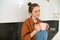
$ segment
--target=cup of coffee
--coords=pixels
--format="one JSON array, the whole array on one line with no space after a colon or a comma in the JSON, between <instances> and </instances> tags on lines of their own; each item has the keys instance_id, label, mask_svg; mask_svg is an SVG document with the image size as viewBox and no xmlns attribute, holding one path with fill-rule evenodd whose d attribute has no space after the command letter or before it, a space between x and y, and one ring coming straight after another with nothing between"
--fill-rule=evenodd
<instances>
[{"instance_id":1,"label":"cup of coffee","mask_svg":"<svg viewBox=\"0 0 60 40\"><path fill-rule=\"evenodd\" d=\"M46 23L40 23L40 29L42 30L46 30L48 26L49 29L49 25Z\"/></svg>"}]
</instances>

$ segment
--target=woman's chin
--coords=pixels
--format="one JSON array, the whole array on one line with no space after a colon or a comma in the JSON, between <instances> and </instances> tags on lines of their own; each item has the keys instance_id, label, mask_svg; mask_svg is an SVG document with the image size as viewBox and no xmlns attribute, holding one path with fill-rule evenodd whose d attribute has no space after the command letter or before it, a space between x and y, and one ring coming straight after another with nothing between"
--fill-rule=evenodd
<instances>
[{"instance_id":1,"label":"woman's chin","mask_svg":"<svg viewBox=\"0 0 60 40\"><path fill-rule=\"evenodd\" d=\"M36 16L36 18L39 18L39 16Z\"/></svg>"}]
</instances>

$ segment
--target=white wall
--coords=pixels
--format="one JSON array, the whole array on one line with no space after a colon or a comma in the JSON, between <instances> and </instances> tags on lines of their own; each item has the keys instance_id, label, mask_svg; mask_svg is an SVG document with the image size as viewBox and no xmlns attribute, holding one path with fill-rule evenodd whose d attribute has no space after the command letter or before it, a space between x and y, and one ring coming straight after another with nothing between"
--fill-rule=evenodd
<instances>
[{"instance_id":1,"label":"white wall","mask_svg":"<svg viewBox=\"0 0 60 40\"><path fill-rule=\"evenodd\" d=\"M1 5L0 10L1 10L0 15L0 23L5 22L11 22L18 21L17 17L18 18L17 14L18 15L19 10L18 6L16 2L18 0L0 0L0 5L1 3L0 7Z\"/></svg>"},{"instance_id":2,"label":"white wall","mask_svg":"<svg viewBox=\"0 0 60 40\"><path fill-rule=\"evenodd\" d=\"M28 12L28 8L27 3L31 1L33 4L35 2L39 4L40 6L40 11L41 9L40 15L41 13L40 18L42 20L53 20L53 13L57 13L58 12L57 5L57 0L50 0L50 2L47 2L47 0L24 0L26 1L23 0L23 4L21 0L20 1L18 0L0 0L0 23L9 22L19 22L23 21L28 17L29 13ZM20 7L20 2L22 5Z\"/></svg>"}]
</instances>

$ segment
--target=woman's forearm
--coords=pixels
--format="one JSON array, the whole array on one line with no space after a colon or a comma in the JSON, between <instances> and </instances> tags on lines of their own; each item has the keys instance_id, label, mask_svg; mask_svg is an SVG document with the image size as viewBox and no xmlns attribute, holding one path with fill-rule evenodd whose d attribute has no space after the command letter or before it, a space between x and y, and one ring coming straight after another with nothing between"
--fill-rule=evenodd
<instances>
[{"instance_id":1,"label":"woman's forearm","mask_svg":"<svg viewBox=\"0 0 60 40\"><path fill-rule=\"evenodd\" d=\"M35 29L31 34L31 39L37 32Z\"/></svg>"}]
</instances>

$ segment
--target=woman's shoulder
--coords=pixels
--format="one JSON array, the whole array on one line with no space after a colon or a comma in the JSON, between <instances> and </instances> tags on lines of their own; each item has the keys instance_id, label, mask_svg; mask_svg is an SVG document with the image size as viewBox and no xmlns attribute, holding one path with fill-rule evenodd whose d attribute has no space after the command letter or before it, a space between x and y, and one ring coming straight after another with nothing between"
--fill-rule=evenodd
<instances>
[{"instance_id":1,"label":"woman's shoulder","mask_svg":"<svg viewBox=\"0 0 60 40\"><path fill-rule=\"evenodd\" d=\"M30 18L28 18L24 20L25 23L29 23L28 22Z\"/></svg>"},{"instance_id":2,"label":"woman's shoulder","mask_svg":"<svg viewBox=\"0 0 60 40\"><path fill-rule=\"evenodd\" d=\"M43 22L41 21L43 20L39 19L38 18L39 22Z\"/></svg>"}]
</instances>

